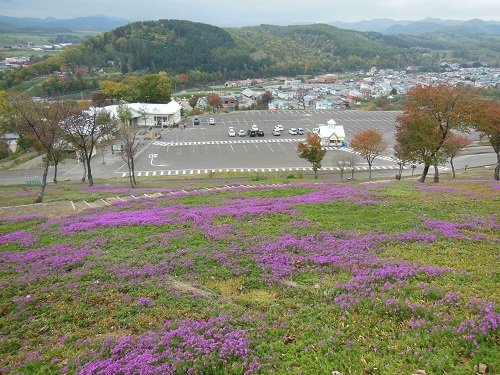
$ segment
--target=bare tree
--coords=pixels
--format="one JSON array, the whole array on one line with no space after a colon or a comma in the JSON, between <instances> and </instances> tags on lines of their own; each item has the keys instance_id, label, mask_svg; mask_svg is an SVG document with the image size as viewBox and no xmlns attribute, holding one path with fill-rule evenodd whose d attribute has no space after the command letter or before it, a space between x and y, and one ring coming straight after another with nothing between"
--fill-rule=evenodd
<instances>
[{"instance_id":1,"label":"bare tree","mask_svg":"<svg viewBox=\"0 0 500 375\"><path fill-rule=\"evenodd\" d=\"M351 179L354 179L354 175L355 167L358 163L359 160L357 155L352 153L351 152L348 156L347 163L348 161L348 167L350 168L351 172Z\"/></svg>"},{"instance_id":2,"label":"bare tree","mask_svg":"<svg viewBox=\"0 0 500 375\"><path fill-rule=\"evenodd\" d=\"M116 122L107 111L95 107L88 109L84 109L64 122L64 129L66 138L76 147L81 151L86 165L88 182L90 188L94 185L91 166L91 159L94 153L96 145L101 139L108 137L113 137L116 130Z\"/></svg>"},{"instance_id":3,"label":"bare tree","mask_svg":"<svg viewBox=\"0 0 500 375\"><path fill-rule=\"evenodd\" d=\"M111 137L104 137L99 140L100 141L96 144L96 148L100 150L102 159L102 164L106 164L104 156L106 148L112 146L114 139Z\"/></svg>"},{"instance_id":4,"label":"bare tree","mask_svg":"<svg viewBox=\"0 0 500 375\"><path fill-rule=\"evenodd\" d=\"M341 175L341 180L343 180L344 173L346 169L349 165L349 156L350 154L344 152L340 152L334 157L333 162L335 164L339 167Z\"/></svg>"},{"instance_id":5,"label":"bare tree","mask_svg":"<svg viewBox=\"0 0 500 375\"><path fill-rule=\"evenodd\" d=\"M139 134L139 126L131 121L132 115L129 109L125 106L118 106L117 112L120 125L119 129L117 133L117 137L122 146L121 157L127 163L131 187L134 188L137 183L135 176L135 171L134 162L139 143L138 132Z\"/></svg>"},{"instance_id":6,"label":"bare tree","mask_svg":"<svg viewBox=\"0 0 500 375\"><path fill-rule=\"evenodd\" d=\"M43 201L44 194L47 183L47 178L49 166L54 157L56 146L62 138L62 132L61 125L72 113L71 109L60 101L55 101L47 102L43 101L37 102L26 96L11 97L10 104L16 116L15 122L19 132L25 134L35 142L45 153L41 187L35 203L39 203Z\"/></svg>"},{"instance_id":7,"label":"bare tree","mask_svg":"<svg viewBox=\"0 0 500 375\"><path fill-rule=\"evenodd\" d=\"M51 162L54 167L53 182L56 183L58 182L57 178L58 172L58 167L61 162L68 157L67 148L67 143L62 140L61 140L55 145L54 149L52 153L52 157Z\"/></svg>"}]
</instances>

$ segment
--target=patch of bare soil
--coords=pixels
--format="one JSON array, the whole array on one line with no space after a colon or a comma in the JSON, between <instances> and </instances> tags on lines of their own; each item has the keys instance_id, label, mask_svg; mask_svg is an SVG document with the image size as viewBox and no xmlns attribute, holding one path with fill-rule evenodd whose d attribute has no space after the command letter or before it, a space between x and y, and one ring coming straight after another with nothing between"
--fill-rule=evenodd
<instances>
[{"instance_id":1,"label":"patch of bare soil","mask_svg":"<svg viewBox=\"0 0 500 375\"><path fill-rule=\"evenodd\" d=\"M59 202L41 203L37 204L23 205L7 207L0 207L0 217L15 217L31 215L49 217L55 217L71 213L75 211L74 207L71 201L57 201Z\"/></svg>"}]
</instances>

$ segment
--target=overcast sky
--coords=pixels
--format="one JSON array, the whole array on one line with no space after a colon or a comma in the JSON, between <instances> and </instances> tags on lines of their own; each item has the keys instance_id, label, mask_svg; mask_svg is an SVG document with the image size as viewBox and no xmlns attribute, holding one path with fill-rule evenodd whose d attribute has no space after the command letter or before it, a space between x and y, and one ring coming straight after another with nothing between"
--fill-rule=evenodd
<instances>
[{"instance_id":1,"label":"overcast sky","mask_svg":"<svg viewBox=\"0 0 500 375\"><path fill-rule=\"evenodd\" d=\"M398 20L416 20L429 17L464 20L476 18L487 20L500 21L500 0L480 0L468 1L446 0L274 0L145 0L86 0L82 1L66 0L0 0L0 15L6 16L43 18L50 17L65 19L83 16L100 15L110 16L132 21L164 19L182 19L222 26L258 25L263 23L285 25L304 22L313 23L339 21L348 22L379 18L390 18Z\"/></svg>"}]
</instances>

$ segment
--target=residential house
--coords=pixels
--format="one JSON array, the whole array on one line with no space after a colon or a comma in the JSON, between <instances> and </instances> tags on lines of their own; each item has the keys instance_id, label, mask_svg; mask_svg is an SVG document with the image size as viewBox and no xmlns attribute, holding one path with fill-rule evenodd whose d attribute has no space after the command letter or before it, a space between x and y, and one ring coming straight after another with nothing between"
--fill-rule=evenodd
<instances>
[{"instance_id":1,"label":"residential house","mask_svg":"<svg viewBox=\"0 0 500 375\"><path fill-rule=\"evenodd\" d=\"M272 101L268 103L268 108L271 109L282 110L289 109L289 103L280 99L273 99Z\"/></svg>"},{"instance_id":2,"label":"residential house","mask_svg":"<svg viewBox=\"0 0 500 375\"><path fill-rule=\"evenodd\" d=\"M235 110L237 109L239 105L238 101L236 97L231 95L222 95L224 96L220 96L222 103L223 108L230 111Z\"/></svg>"},{"instance_id":3,"label":"residential house","mask_svg":"<svg viewBox=\"0 0 500 375\"><path fill-rule=\"evenodd\" d=\"M322 99L324 100L320 100L315 103L315 109L322 110L329 110L334 109L336 108L336 104L332 102L333 101L326 99Z\"/></svg>"},{"instance_id":4,"label":"residential house","mask_svg":"<svg viewBox=\"0 0 500 375\"><path fill-rule=\"evenodd\" d=\"M246 96L244 97L250 98L255 100L260 95L259 93L247 88L248 89L244 89L241 93L241 95Z\"/></svg>"}]
</instances>

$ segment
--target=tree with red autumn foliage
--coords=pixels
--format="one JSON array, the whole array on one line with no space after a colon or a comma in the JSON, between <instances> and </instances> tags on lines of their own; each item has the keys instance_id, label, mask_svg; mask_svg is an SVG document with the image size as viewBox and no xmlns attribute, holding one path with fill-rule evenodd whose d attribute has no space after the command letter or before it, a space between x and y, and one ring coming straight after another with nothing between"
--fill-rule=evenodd
<instances>
[{"instance_id":1,"label":"tree with red autumn foliage","mask_svg":"<svg viewBox=\"0 0 500 375\"><path fill-rule=\"evenodd\" d=\"M365 129L355 134L355 135L350 144L352 148L356 151L363 157L367 160L369 167L369 178L371 181L372 175L372 166L373 162L376 157L381 155L387 148L387 143L384 141L383 134L374 129Z\"/></svg>"},{"instance_id":2,"label":"tree with red autumn foliage","mask_svg":"<svg viewBox=\"0 0 500 375\"><path fill-rule=\"evenodd\" d=\"M473 125L475 129L479 131L483 136L487 137L497 156L497 163L494 172L494 179L499 182L500 168L500 101L481 100L479 104L479 113L477 117L477 121Z\"/></svg>"},{"instance_id":3,"label":"tree with red autumn foliage","mask_svg":"<svg viewBox=\"0 0 500 375\"><path fill-rule=\"evenodd\" d=\"M412 161L424 164L424 169L419 181L424 182L430 166L437 165L442 162L445 155L443 148L447 138L454 130L466 132L474 122L477 113L478 93L466 87L442 84L434 86L425 86L419 85L408 91L408 99L404 107L404 113L396 119L399 123L396 127L396 142L401 144L401 150L405 151L408 159ZM439 182L439 178L435 175L435 182Z\"/></svg>"},{"instance_id":4,"label":"tree with red autumn foliage","mask_svg":"<svg viewBox=\"0 0 500 375\"><path fill-rule=\"evenodd\" d=\"M317 170L321 168L321 164L322 160L326 153L326 150L322 148L321 143L321 139L317 134L313 133L308 133L305 141L299 142L297 152L300 158L304 159L312 163L312 167L314 172L315 178L317 178Z\"/></svg>"},{"instance_id":5,"label":"tree with red autumn foliage","mask_svg":"<svg viewBox=\"0 0 500 375\"><path fill-rule=\"evenodd\" d=\"M472 142L469 138L463 135L451 134L447 138L444 144L444 149L445 153L450 159L450 164L452 168L452 175L454 179L456 176L455 170L453 162L454 158L459 155L466 148L470 146Z\"/></svg>"}]
</instances>

